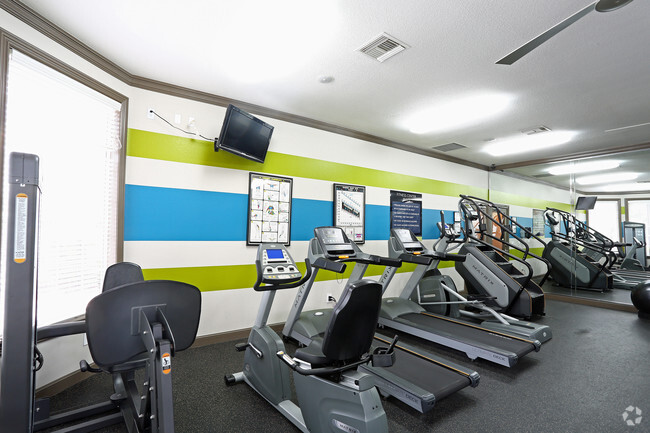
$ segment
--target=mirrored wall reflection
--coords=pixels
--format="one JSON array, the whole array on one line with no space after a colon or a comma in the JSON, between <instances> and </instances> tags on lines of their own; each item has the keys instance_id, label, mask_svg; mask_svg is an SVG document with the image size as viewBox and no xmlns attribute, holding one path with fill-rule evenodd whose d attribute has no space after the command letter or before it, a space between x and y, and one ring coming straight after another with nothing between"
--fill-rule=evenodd
<instances>
[{"instance_id":1,"label":"mirrored wall reflection","mask_svg":"<svg viewBox=\"0 0 650 433\"><path fill-rule=\"evenodd\" d=\"M650 271L646 270L650 263L650 149L559 162L545 163L506 169L504 172L545 185L559 188L566 193L566 201L572 204L555 210L544 209L545 257L549 259L555 268L550 279L544 285L544 290L553 293L627 305L631 305L631 292L638 284L650 279Z\"/></svg>"}]
</instances>

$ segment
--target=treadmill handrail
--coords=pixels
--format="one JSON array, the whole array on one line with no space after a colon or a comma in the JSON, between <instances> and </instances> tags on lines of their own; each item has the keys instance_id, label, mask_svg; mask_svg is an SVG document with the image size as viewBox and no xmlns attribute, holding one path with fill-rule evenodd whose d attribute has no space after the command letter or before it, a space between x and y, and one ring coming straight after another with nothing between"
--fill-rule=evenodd
<instances>
[{"instance_id":1,"label":"treadmill handrail","mask_svg":"<svg viewBox=\"0 0 650 433\"><path fill-rule=\"evenodd\" d=\"M348 257L342 258L336 261L343 262L352 262L366 264L372 264L397 268L401 267L402 263L402 259L396 259L374 255L363 254L352 257Z\"/></svg>"},{"instance_id":2,"label":"treadmill handrail","mask_svg":"<svg viewBox=\"0 0 650 433\"><path fill-rule=\"evenodd\" d=\"M425 265L430 265L434 258L430 255L424 253L416 255L408 253L403 253L397 258L403 262Z\"/></svg>"}]
</instances>

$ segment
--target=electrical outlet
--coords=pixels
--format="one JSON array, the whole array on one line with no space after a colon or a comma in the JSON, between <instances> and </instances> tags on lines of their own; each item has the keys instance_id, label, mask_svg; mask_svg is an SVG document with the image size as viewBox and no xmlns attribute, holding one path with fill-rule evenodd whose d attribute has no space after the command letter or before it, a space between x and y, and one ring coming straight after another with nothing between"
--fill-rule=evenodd
<instances>
[{"instance_id":1,"label":"electrical outlet","mask_svg":"<svg viewBox=\"0 0 650 433\"><path fill-rule=\"evenodd\" d=\"M191 128L195 128L196 124L195 123L195 118L190 116L188 119L188 123L187 127L191 129Z\"/></svg>"},{"instance_id":2,"label":"electrical outlet","mask_svg":"<svg viewBox=\"0 0 650 433\"><path fill-rule=\"evenodd\" d=\"M175 124L180 124L181 122L181 114L175 114L174 121Z\"/></svg>"},{"instance_id":3,"label":"electrical outlet","mask_svg":"<svg viewBox=\"0 0 650 433\"><path fill-rule=\"evenodd\" d=\"M154 117L154 110L153 108L149 108L147 112L147 117L150 119L154 119L155 115Z\"/></svg>"}]
</instances>

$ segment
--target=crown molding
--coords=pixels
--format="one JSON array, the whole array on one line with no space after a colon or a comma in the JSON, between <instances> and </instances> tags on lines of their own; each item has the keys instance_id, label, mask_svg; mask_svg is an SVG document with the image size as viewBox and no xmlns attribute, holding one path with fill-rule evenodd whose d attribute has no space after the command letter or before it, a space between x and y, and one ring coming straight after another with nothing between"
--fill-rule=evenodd
<instances>
[{"instance_id":1,"label":"crown molding","mask_svg":"<svg viewBox=\"0 0 650 433\"><path fill-rule=\"evenodd\" d=\"M497 165L492 166L490 170L503 170L540 164L573 160L574 159L579 159L609 155L619 153L631 152L650 149L650 142L643 142L645 143L608 148L609 149L592 150L553 157L507 164Z\"/></svg>"},{"instance_id":2,"label":"crown molding","mask_svg":"<svg viewBox=\"0 0 650 433\"><path fill-rule=\"evenodd\" d=\"M134 75L92 49L79 40L23 4L15 0L0 0L0 7L7 12L94 65L130 86L195 101L219 106L236 105L244 110L263 116L370 142L401 150L482 170L487 172L488 166L468 161L448 155L441 154L432 150L420 148L344 127L273 109L209 93Z\"/></svg>"}]
</instances>

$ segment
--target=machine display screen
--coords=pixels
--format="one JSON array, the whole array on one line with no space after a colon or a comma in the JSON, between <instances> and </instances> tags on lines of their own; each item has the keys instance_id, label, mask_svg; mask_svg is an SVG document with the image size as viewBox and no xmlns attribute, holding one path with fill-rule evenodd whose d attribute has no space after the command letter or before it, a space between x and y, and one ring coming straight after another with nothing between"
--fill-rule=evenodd
<instances>
[{"instance_id":1,"label":"machine display screen","mask_svg":"<svg viewBox=\"0 0 650 433\"><path fill-rule=\"evenodd\" d=\"M415 240L411 235L410 231L406 229L395 229L395 233L396 233L399 240L403 243L407 243L414 242Z\"/></svg>"},{"instance_id":2,"label":"machine display screen","mask_svg":"<svg viewBox=\"0 0 650 433\"><path fill-rule=\"evenodd\" d=\"M344 239L343 232L341 228L328 228L326 229L320 229L319 234L324 244L330 245L331 244L344 244L348 243Z\"/></svg>"},{"instance_id":3,"label":"machine display screen","mask_svg":"<svg viewBox=\"0 0 650 433\"><path fill-rule=\"evenodd\" d=\"M277 259L283 259L284 257L282 249L268 249L266 250L268 259L272 260Z\"/></svg>"}]
</instances>

